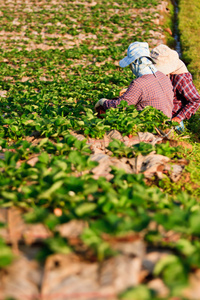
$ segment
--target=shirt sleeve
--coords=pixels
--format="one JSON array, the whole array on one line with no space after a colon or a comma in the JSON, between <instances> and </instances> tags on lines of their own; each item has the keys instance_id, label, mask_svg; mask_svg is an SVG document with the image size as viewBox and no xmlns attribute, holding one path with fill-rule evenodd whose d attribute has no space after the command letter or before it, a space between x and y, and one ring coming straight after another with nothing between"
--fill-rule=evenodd
<instances>
[{"instance_id":1,"label":"shirt sleeve","mask_svg":"<svg viewBox=\"0 0 200 300\"><path fill-rule=\"evenodd\" d=\"M122 100L126 101L128 104L129 105L137 105L140 101L142 97L142 90L140 86L137 82L136 80L133 80L126 91L122 96L117 99L111 100L106 100L103 104L104 109L106 110L109 108L115 108L119 105Z\"/></svg>"},{"instance_id":2,"label":"shirt sleeve","mask_svg":"<svg viewBox=\"0 0 200 300\"><path fill-rule=\"evenodd\" d=\"M181 120L188 119L197 111L200 106L200 96L196 88L193 83L192 78L190 80L188 79L182 79L178 85L177 88L180 94L184 97L187 102L179 112L176 116L177 117L181 119Z\"/></svg>"}]
</instances>

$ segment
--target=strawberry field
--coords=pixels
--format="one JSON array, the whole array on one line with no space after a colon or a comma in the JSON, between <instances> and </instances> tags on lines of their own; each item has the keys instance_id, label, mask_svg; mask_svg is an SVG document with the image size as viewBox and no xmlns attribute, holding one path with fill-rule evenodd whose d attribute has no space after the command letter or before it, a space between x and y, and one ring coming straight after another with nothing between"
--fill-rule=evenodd
<instances>
[{"instance_id":1,"label":"strawberry field","mask_svg":"<svg viewBox=\"0 0 200 300\"><path fill-rule=\"evenodd\" d=\"M167 36L165 21L166 16L171 17L169 10L170 4L153 0L80 1L54 0L40 1L0 1L0 99L1 103L0 128L0 299L44 299L121 300L199 299L200 261L200 187L199 183L200 159L198 113L187 122L185 134L179 135L173 130L173 125L163 113L151 107L147 107L141 112L123 102L118 108L108 110L103 118L98 118L93 105L102 97L110 99L118 96L123 88L127 87L133 78L131 70L120 68L118 62L123 58L130 43L135 41L148 42L150 49L172 37ZM168 139L157 133L157 127L164 131L172 130Z\"/></svg>"}]
</instances>

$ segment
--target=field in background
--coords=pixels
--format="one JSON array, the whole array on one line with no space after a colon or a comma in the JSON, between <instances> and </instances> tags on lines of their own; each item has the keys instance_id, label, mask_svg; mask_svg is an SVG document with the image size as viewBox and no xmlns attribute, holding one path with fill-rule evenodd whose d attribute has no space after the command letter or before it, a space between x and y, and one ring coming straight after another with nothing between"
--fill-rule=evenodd
<instances>
[{"instance_id":1,"label":"field in background","mask_svg":"<svg viewBox=\"0 0 200 300\"><path fill-rule=\"evenodd\" d=\"M200 4L198 0L191 1L179 0L179 24L180 36L184 61L186 62L190 71L193 75L195 84L198 90L200 89L200 85L199 81L200 77L200 67L199 50L200 52L199 44L200 40L199 33L200 21L199 16L200 8Z\"/></svg>"},{"instance_id":2,"label":"field in background","mask_svg":"<svg viewBox=\"0 0 200 300\"><path fill-rule=\"evenodd\" d=\"M200 91L200 63L199 52L200 50L199 45L200 39L199 34L200 18L199 20L200 6L199 1L195 0L196 1L191 1L179 0L179 25L181 45L182 45L183 59L186 63L188 67L188 70L192 73L194 81L195 87L196 85L198 91ZM200 111L194 116L192 117L188 125L189 129L198 134L200 130Z\"/></svg>"}]
</instances>

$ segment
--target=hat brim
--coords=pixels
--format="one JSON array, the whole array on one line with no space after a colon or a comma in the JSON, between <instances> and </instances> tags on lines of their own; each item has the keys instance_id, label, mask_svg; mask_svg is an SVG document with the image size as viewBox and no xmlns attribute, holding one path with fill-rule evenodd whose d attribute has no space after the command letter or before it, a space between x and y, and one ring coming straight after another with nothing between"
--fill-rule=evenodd
<instances>
[{"instance_id":1,"label":"hat brim","mask_svg":"<svg viewBox=\"0 0 200 300\"><path fill-rule=\"evenodd\" d=\"M136 60L135 58L129 58L127 55L126 57L119 61L120 68L121 67L123 68L126 67L132 63ZM141 55L143 56L139 56L137 59L139 58L142 57L146 57L150 59L152 60L150 61L153 61L151 57L148 55Z\"/></svg>"},{"instance_id":2,"label":"hat brim","mask_svg":"<svg viewBox=\"0 0 200 300\"><path fill-rule=\"evenodd\" d=\"M167 64L160 64L154 63L155 66L157 70L161 72L166 75L170 74L170 72L171 74L173 70L174 72L174 67L169 64L165 65Z\"/></svg>"},{"instance_id":3,"label":"hat brim","mask_svg":"<svg viewBox=\"0 0 200 300\"><path fill-rule=\"evenodd\" d=\"M185 65L179 58L179 60L173 59L175 60L171 60L168 64L164 63L163 64L159 62L157 64L153 59L154 63L154 64L158 71L159 71L165 74L165 75L172 74L178 74L187 73L188 71Z\"/></svg>"},{"instance_id":4,"label":"hat brim","mask_svg":"<svg viewBox=\"0 0 200 300\"><path fill-rule=\"evenodd\" d=\"M179 74L188 73L188 69L187 68L183 61L180 60L180 58L178 62L177 69L174 71L170 73L173 74Z\"/></svg>"},{"instance_id":5,"label":"hat brim","mask_svg":"<svg viewBox=\"0 0 200 300\"><path fill-rule=\"evenodd\" d=\"M133 61L133 57L132 59L127 57L126 55L126 57L119 61L120 68L121 66L122 68L126 67L132 63Z\"/></svg>"}]
</instances>

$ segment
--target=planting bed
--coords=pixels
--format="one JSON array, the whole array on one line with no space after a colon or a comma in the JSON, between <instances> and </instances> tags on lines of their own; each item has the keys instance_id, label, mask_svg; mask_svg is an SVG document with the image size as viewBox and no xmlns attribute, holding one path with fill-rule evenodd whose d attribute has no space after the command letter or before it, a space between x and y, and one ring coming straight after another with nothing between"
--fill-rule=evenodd
<instances>
[{"instance_id":1,"label":"planting bed","mask_svg":"<svg viewBox=\"0 0 200 300\"><path fill-rule=\"evenodd\" d=\"M127 107L123 101L119 108L109 110L103 118L98 118L94 108L96 101L103 97L112 98L118 96L121 89L127 87L132 79L132 71L119 68L118 61L125 56L128 45L134 41L147 41L151 48L164 41L164 18L168 13L168 3L154 0L78 1L0 1L0 96L1 100L0 157L0 299L82 299L86 300L117 299L145 300L156 299L199 299L200 237L200 187L197 181L199 156L196 133L186 131L194 140L187 142L187 136L178 136L174 131L168 140L157 134L156 127L168 131L173 126L162 113L148 106L140 113L133 106ZM190 170L195 164L194 175Z\"/></svg>"}]
</instances>

